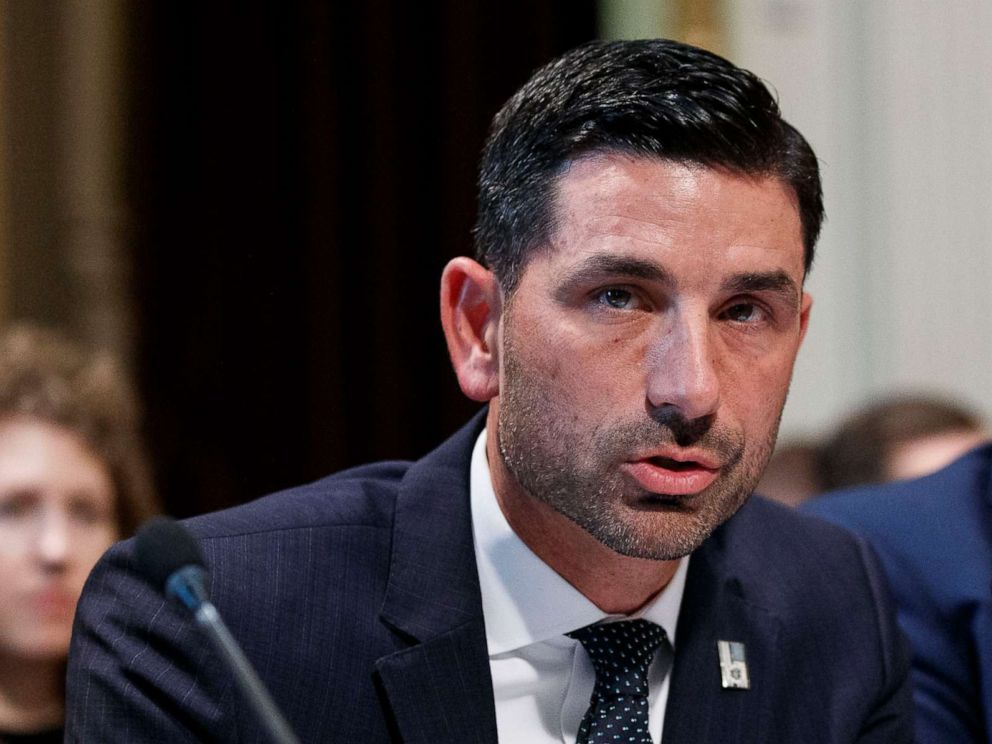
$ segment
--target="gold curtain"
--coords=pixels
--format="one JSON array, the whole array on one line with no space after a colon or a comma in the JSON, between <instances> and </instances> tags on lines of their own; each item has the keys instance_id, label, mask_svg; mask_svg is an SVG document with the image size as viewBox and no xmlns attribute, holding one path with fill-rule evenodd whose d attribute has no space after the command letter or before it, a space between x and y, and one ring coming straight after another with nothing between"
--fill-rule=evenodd
<instances>
[{"instance_id":1,"label":"gold curtain","mask_svg":"<svg viewBox=\"0 0 992 744\"><path fill-rule=\"evenodd\" d=\"M0 0L0 324L22 320L60 329L68 335L111 350L126 361L130 356L133 329L128 298L129 260L126 241L127 211L123 192L125 107L124 102L124 0Z\"/></svg>"},{"instance_id":2,"label":"gold curtain","mask_svg":"<svg viewBox=\"0 0 992 744\"><path fill-rule=\"evenodd\" d=\"M725 55L728 50L727 11L724 0L600 0L599 13L600 37L608 39L665 37L687 42Z\"/></svg>"}]
</instances>

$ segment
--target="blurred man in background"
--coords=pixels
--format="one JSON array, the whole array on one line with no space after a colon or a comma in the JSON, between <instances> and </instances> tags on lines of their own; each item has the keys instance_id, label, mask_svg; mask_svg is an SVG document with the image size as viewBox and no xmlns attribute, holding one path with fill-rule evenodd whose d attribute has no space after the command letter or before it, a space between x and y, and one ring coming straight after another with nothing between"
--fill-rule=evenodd
<instances>
[{"instance_id":1,"label":"blurred man in background","mask_svg":"<svg viewBox=\"0 0 992 744\"><path fill-rule=\"evenodd\" d=\"M960 405L933 396L913 395L899 395L875 401L854 412L843 421L822 445L819 472L824 491L859 485L915 478L937 471L989 439L979 415Z\"/></svg>"},{"instance_id":2,"label":"blurred man in background","mask_svg":"<svg viewBox=\"0 0 992 744\"><path fill-rule=\"evenodd\" d=\"M935 472L989 439L988 433L979 415L965 406L934 396L898 394L870 402L851 413L822 439L784 442L776 449L757 487L758 493L790 506L796 506L827 491L855 486L916 478Z\"/></svg>"}]
</instances>

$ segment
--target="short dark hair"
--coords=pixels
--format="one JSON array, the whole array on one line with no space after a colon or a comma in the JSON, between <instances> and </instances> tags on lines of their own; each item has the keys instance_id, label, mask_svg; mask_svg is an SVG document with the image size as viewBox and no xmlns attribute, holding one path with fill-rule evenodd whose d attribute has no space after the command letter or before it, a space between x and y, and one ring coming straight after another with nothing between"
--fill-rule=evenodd
<instances>
[{"instance_id":1,"label":"short dark hair","mask_svg":"<svg viewBox=\"0 0 992 744\"><path fill-rule=\"evenodd\" d=\"M130 536L144 520L159 512L159 506L153 489L147 457L139 436L139 408L137 396L118 363L106 353L87 350L53 331L19 324L0 335L0 419L27 417L59 426L78 435L108 470L115 490L117 526L122 537Z\"/></svg>"},{"instance_id":2,"label":"short dark hair","mask_svg":"<svg viewBox=\"0 0 992 744\"><path fill-rule=\"evenodd\" d=\"M750 176L780 178L795 194L802 226L805 270L810 268L823 217L822 193L817 158L803 136L783 119L775 99L757 76L710 52L681 43L661 39L587 43L540 68L497 113L481 158L475 244L478 259L494 271L505 292L513 292L531 250L547 244L554 230L553 200L557 180L569 163L582 156L600 152L621 152L704 166Z\"/></svg>"}]
</instances>

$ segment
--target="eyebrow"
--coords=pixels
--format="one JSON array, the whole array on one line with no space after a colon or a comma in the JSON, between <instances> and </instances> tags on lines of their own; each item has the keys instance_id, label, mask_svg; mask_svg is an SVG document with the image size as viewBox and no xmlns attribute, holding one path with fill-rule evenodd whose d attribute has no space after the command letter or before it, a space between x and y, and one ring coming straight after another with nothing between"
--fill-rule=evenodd
<instances>
[{"instance_id":1,"label":"eyebrow","mask_svg":"<svg viewBox=\"0 0 992 744\"><path fill-rule=\"evenodd\" d=\"M780 270L768 272L745 273L732 276L723 282L722 289L727 292L738 293L772 291L789 297L794 302L798 303L801 293L797 284L788 274Z\"/></svg>"},{"instance_id":2,"label":"eyebrow","mask_svg":"<svg viewBox=\"0 0 992 744\"><path fill-rule=\"evenodd\" d=\"M566 285L581 284L589 280L598 279L604 275L617 276L624 276L669 284L674 284L674 280L664 268L652 262L629 257L610 255L593 255L582 261L566 278Z\"/></svg>"}]
</instances>

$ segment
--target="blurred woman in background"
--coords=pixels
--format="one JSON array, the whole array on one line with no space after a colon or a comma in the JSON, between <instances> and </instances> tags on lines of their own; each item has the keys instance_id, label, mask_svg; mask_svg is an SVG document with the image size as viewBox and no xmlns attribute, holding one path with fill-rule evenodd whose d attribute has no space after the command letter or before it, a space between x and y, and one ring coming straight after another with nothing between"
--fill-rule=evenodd
<instances>
[{"instance_id":1,"label":"blurred woman in background","mask_svg":"<svg viewBox=\"0 0 992 744\"><path fill-rule=\"evenodd\" d=\"M144 453L138 438L138 405L119 368L105 356L86 353L50 332L20 327L0 336L0 742L61 742L64 711L64 670L76 603L88 573L99 557L116 540L130 536L142 521L157 511Z\"/></svg>"}]
</instances>

